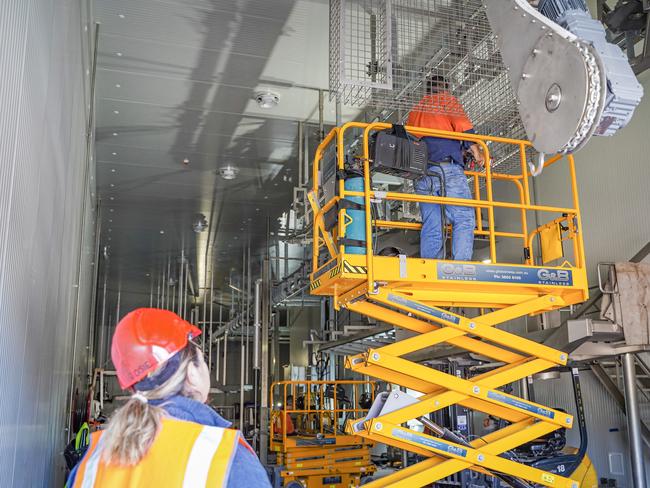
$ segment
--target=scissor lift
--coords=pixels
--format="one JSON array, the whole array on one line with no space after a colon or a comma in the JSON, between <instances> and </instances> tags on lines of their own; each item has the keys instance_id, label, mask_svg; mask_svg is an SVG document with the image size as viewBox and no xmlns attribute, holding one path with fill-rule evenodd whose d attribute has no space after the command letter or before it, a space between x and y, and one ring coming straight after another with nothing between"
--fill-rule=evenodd
<instances>
[{"instance_id":1,"label":"scissor lift","mask_svg":"<svg viewBox=\"0 0 650 488\"><path fill-rule=\"evenodd\" d=\"M545 166L567 164L567 193L573 202L569 208L531 204L526 150L531 146L525 141L407 127L411 134L472 141L481 146L488 162L491 146L505 144L519 163L519 174L499 173L488 167L481 171L466 172L474 187L473 200L372 190L368 142L373 132L391 127L387 124L354 122L332 130L316 151L310 200L313 211L313 271L310 277L312 295L331 296L337 309L343 308L412 331L416 335L346 359L348 369L423 393L420 397L395 408L375 408L364 418L348 424L348 431L371 440L408 450L428 459L370 483L367 487L396 486L410 487L427 485L467 468L484 473L500 473L544 486L578 488L578 481L536 469L500 455L559 428L570 428L574 422L571 415L501 391L501 387L567 362L567 354L498 328L506 321L579 303L589 298L573 156L549 158ZM477 209L477 235L488 241L490 262L459 262L399 256L377 256L372 244L365 246L365 254L345 253L346 206L339 203L350 197L364 197L366 243L373 243L373 234L380 229L420 229L419 223L374 219L370 203L384 200L463 205ZM406 428L406 422L455 404L506 420L507 426L480 439L461 444ZM503 365L472 379L459 378L406 359L405 355L446 343ZM346 191L343 179L338 179L336 195L321 204L320 165L325 150L335 143L338 170L345 170L345 146L352 132L360 139L362 150L358 158L364 176L364 191ZM508 239L522 241L522 258L519 263L498 261L497 243ZM518 232L496 230L495 215L502 208L520 215ZM519 198L509 202L496 199L493 192L494 180L515 184ZM530 232L528 224L533 212L552 217ZM557 263L551 267L536 263L533 247L540 236L543 263ZM336 224L327 229L325 216L329 211L337 214ZM450 311L450 307L477 310L471 317Z\"/></svg>"},{"instance_id":2,"label":"scissor lift","mask_svg":"<svg viewBox=\"0 0 650 488\"><path fill-rule=\"evenodd\" d=\"M374 381L281 381L271 384L270 403L279 402L281 407L273 410L270 421L270 450L277 455L277 465L282 467L280 474L285 487L326 488L346 488L350 486L358 486L363 478L370 476L375 472L375 467L370 458L370 449L373 441L341 431L344 420L350 416L366 414L368 410L359 405L363 393L370 401L374 400ZM286 417L291 417L296 429L293 433L288 433ZM342 399L339 392L344 392L349 398Z\"/></svg>"}]
</instances>

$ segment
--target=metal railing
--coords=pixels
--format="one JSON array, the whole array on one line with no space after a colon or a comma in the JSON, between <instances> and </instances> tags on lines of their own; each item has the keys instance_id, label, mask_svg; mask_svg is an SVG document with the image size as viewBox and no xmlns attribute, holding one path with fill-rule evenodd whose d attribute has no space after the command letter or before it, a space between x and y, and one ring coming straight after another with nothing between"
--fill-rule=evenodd
<instances>
[{"instance_id":1,"label":"metal railing","mask_svg":"<svg viewBox=\"0 0 650 488\"><path fill-rule=\"evenodd\" d=\"M286 444L288 434L286 417L290 416L299 425L296 433L302 435L323 435L327 434L344 435L342 430L345 422L348 418L359 417L366 414L368 410L360 407L359 402L363 394L367 394L369 402L375 401L375 382L358 380L320 381L279 381L272 384L270 390L270 403L273 407L270 424L270 432L274 434L270 436L270 446L272 450ZM308 424L310 428L300 428ZM298 408L298 404L302 404L302 408ZM344 396L339 396L342 391Z\"/></svg>"},{"instance_id":2,"label":"metal railing","mask_svg":"<svg viewBox=\"0 0 650 488\"><path fill-rule=\"evenodd\" d=\"M391 124L350 122L331 130L318 147L314 159L312 181L312 193L318 197L321 188L320 165L324 153L332 143L336 144L337 170L345 170L345 135L352 130L362 130L362 153L359 159L362 164L364 181L364 191L350 191L345 189L343 178L336 181L337 193L314 212L312 272L316 273L344 254L344 246L340 242L334 249L325 238L324 216L342 200L348 197L364 197L367 279L370 290L374 281L372 238L376 228L417 230L421 228L421 223L372 219L371 202L378 199L393 201L428 203L472 207L477 211L477 225L474 234L486 237L489 244L489 259L492 264L522 264L521 262L498 262L496 238L520 239L522 244L523 265L536 266L531 247L534 239L544 226L554 221L570 223L571 231L568 240L572 241L572 262L567 260L562 265L569 265L574 268L585 269L584 248L574 159L572 155L557 155L545 161L544 167L548 167L563 159L567 161L569 172L568 184L572 200L572 207L562 207L531 204L531 183L526 150L533 146L527 141L465 133L459 133L406 126L407 131L414 136L423 137L429 136L475 143L481 148L485 161L490 161L490 145L497 144L511 145L519 155L520 174L507 174L495 172L489 163L485 165L484 171L465 171L468 178L473 178L473 199L467 199L396 192L381 192L371 189L371 165L369 144L372 133L391 128ZM520 232L496 231L495 209L519 210ZM518 201L503 201L494 197L493 181L504 181L513 183L517 187ZM554 214L554 218L529 232L528 225L530 212L544 212ZM340 209L338 214L337 237L343 238L346 231ZM326 247L330 257L322 261L320 252ZM487 212L487 228L482 224L482 209ZM485 198L480 192L482 185L485 189Z\"/></svg>"}]
</instances>

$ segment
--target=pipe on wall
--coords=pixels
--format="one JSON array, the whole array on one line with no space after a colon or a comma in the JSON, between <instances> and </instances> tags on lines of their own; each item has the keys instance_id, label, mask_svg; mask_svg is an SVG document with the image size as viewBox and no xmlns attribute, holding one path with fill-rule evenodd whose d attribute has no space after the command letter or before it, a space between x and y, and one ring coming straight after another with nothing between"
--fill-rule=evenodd
<instances>
[{"instance_id":1,"label":"pipe on wall","mask_svg":"<svg viewBox=\"0 0 650 488\"><path fill-rule=\"evenodd\" d=\"M262 279L258 279L255 281L254 304L254 324L253 347L253 367L256 371L260 369L260 334L261 330L260 313L260 307L261 289Z\"/></svg>"},{"instance_id":2,"label":"pipe on wall","mask_svg":"<svg viewBox=\"0 0 650 488\"><path fill-rule=\"evenodd\" d=\"M625 401L630 451L630 459L632 467L632 479L634 488L646 488L645 468L643 453L643 445L640 414L637 390L637 383L635 357L632 353L622 355L625 390Z\"/></svg>"}]
</instances>

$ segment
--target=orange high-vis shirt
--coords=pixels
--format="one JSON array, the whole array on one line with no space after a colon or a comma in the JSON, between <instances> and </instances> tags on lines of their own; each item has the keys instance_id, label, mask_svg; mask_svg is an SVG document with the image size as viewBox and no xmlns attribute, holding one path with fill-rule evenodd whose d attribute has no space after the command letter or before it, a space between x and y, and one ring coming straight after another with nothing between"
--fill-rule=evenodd
<instances>
[{"instance_id":1,"label":"orange high-vis shirt","mask_svg":"<svg viewBox=\"0 0 650 488\"><path fill-rule=\"evenodd\" d=\"M408 126L457 132L464 132L473 128L473 126L457 98L447 92L441 92L432 94L425 95L412 110L409 115L407 122Z\"/></svg>"},{"instance_id":2,"label":"orange high-vis shirt","mask_svg":"<svg viewBox=\"0 0 650 488\"><path fill-rule=\"evenodd\" d=\"M284 425L286 425L286 435L290 435L295 433L295 428L293 422L289 413L285 411L284 420ZM273 431L274 435L283 435L283 428L282 417L278 416L273 425Z\"/></svg>"}]
</instances>

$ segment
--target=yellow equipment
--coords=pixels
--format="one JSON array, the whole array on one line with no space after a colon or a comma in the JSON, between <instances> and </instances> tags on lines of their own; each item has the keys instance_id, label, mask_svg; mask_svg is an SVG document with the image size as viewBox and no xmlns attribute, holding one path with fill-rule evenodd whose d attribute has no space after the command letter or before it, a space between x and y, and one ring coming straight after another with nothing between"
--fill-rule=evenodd
<instances>
[{"instance_id":1,"label":"yellow equipment","mask_svg":"<svg viewBox=\"0 0 650 488\"><path fill-rule=\"evenodd\" d=\"M583 488L598 488L599 482L596 470L588 456L586 454L581 463L571 475L571 479L578 481L580 486ZM578 449L570 447L566 449L566 452L571 454L575 453Z\"/></svg>"},{"instance_id":2,"label":"yellow equipment","mask_svg":"<svg viewBox=\"0 0 650 488\"><path fill-rule=\"evenodd\" d=\"M509 164L517 163L519 174L498 173L488 166L483 172L467 171L475 189L472 200L372 190L370 175L369 141L373 132L390 128L389 124L352 122L332 130L317 149L313 169L313 186L310 198L313 211L313 268L310 277L312 294L333 297L334 305L415 332L412 337L345 359L347 368L424 394L399 408L382 408L355 422L348 422L347 431L368 439L418 453L425 460L365 486L421 487L468 468L486 474L499 473L543 486L577 488L581 483L561 475L549 473L499 455L563 427L571 428L573 416L499 390L503 386L567 362L567 354L496 327L506 321L579 303L588 297L574 157L558 155L546 161L545 166L567 171L567 191L557 190L560 202L567 193L568 207L531 204L527 154L530 142L503 138L407 127L415 136L430 136L474 142L481 147L487 161L491 161L490 149L503 144ZM489 243L489 262L458 262L373 254L373 234L379 229L421 229L418 223L375 219L370 204L387 200L461 205L476 208L477 234ZM509 425L467 445L411 430L404 423L455 404L506 420ZM359 159L363 169L364 191L347 191L342 178L337 181L337 194L320 205L320 165L325 149L335 144L338 170L344 175L345 165L344 140L349 140L352 132L360 133L362 152ZM450 375L404 358L405 355L446 343L503 365L470 380ZM338 203L347 197L364 197L366 254L346 254L344 244L346 225L345 206ZM543 233L546 259L558 258L558 245L548 241L554 238L569 244L562 254L563 263L544 267L535 262L533 246L539 233ZM500 262L496 239L521 242L522 262ZM563 228L562 232L548 232L544 226L529 231L529 219L535 212ZM517 198L513 201L498 200L493 193L493 183L515 185ZM518 229L496 230L496 212L518 215ZM470 317L440 307L478 308L477 315ZM323 216L331 210L337 214L336 225L328 230ZM564 158L566 168L557 163Z\"/></svg>"},{"instance_id":3,"label":"yellow equipment","mask_svg":"<svg viewBox=\"0 0 650 488\"><path fill-rule=\"evenodd\" d=\"M271 405L275 405L270 422L270 450L277 453L277 464L284 466L281 475L285 486L302 486L308 488L344 488L360 485L362 478L374 474L375 468L370 459L370 449L372 442L358 436L347 434L343 431L347 419L366 414L368 410L360 407L359 402L364 394L370 401L374 400L374 381L282 381L273 383L271 387ZM291 424L296 429L292 433Z\"/></svg>"}]
</instances>

